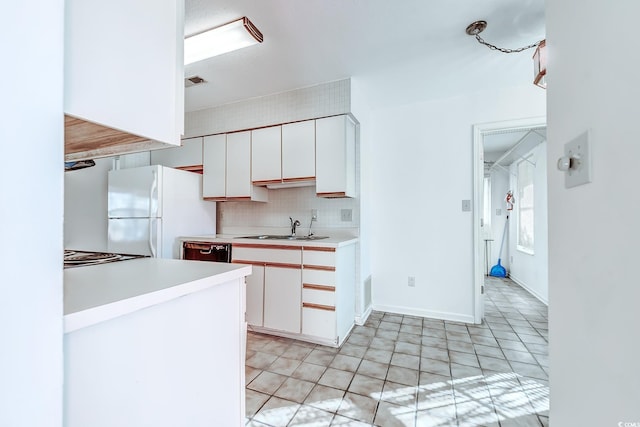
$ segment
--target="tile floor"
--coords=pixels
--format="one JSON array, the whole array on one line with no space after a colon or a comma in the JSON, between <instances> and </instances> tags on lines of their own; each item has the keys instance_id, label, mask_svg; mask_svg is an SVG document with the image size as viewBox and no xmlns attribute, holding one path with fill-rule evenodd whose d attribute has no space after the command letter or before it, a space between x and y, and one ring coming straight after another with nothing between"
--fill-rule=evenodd
<instances>
[{"instance_id":1,"label":"tile floor","mask_svg":"<svg viewBox=\"0 0 640 427\"><path fill-rule=\"evenodd\" d=\"M365 325L356 327L340 349L311 344L299 341L250 333L247 342L246 379L246 426L386 426L548 426L548 344L547 307L509 279L488 278L486 282L485 324L475 325L373 311Z\"/></svg>"}]
</instances>

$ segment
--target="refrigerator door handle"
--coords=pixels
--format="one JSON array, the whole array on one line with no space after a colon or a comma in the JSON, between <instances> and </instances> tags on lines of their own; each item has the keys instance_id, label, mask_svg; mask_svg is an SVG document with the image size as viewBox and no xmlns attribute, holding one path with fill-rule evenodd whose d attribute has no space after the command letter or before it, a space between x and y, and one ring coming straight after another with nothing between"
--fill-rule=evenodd
<instances>
[{"instance_id":1,"label":"refrigerator door handle","mask_svg":"<svg viewBox=\"0 0 640 427\"><path fill-rule=\"evenodd\" d=\"M154 212L154 193L156 196L156 201L157 201L158 177L157 169L154 168L152 171L153 179L149 189L149 196L148 200L149 204L149 217L157 217L158 215L157 206L157 202L155 208Z\"/></svg>"},{"instance_id":2,"label":"refrigerator door handle","mask_svg":"<svg viewBox=\"0 0 640 427\"><path fill-rule=\"evenodd\" d=\"M149 238L148 243L150 252L152 257L157 257L156 248L154 245L154 241L155 231L154 229L156 220L155 218L150 218L148 222L149 224Z\"/></svg>"}]
</instances>

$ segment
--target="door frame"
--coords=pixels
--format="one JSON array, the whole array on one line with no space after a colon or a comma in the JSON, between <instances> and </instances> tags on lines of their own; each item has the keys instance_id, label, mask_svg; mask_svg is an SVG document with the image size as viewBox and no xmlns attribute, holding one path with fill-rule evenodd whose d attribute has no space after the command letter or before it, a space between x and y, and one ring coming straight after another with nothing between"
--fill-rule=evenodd
<instances>
[{"instance_id":1,"label":"door frame","mask_svg":"<svg viewBox=\"0 0 640 427\"><path fill-rule=\"evenodd\" d=\"M530 118L482 123L473 125L473 231L473 237L474 265L473 269L474 309L474 323L481 324L484 318L484 297L483 293L484 281L484 244L481 233L481 224L482 212L480 208L482 204L484 172L484 148L483 139L485 134L493 132L512 130L523 130L547 125L546 116L538 116Z\"/></svg>"}]
</instances>

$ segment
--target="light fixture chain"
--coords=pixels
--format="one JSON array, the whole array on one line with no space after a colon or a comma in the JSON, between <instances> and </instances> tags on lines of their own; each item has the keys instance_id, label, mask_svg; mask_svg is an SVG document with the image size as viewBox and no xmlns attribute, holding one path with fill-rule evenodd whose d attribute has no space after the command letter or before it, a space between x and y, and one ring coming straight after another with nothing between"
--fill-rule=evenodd
<instances>
[{"instance_id":1,"label":"light fixture chain","mask_svg":"<svg viewBox=\"0 0 640 427\"><path fill-rule=\"evenodd\" d=\"M519 48L515 49L501 48L487 42L478 35L480 34L474 34L478 42L488 47L492 50L496 50L505 53L516 53L533 48L537 47L540 42L537 42L533 44Z\"/></svg>"}]
</instances>

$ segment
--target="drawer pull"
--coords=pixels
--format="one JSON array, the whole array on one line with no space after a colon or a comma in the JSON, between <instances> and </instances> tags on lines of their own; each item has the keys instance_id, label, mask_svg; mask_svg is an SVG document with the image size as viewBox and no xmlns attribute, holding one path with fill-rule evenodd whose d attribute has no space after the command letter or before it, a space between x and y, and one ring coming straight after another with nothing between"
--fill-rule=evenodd
<instances>
[{"instance_id":1,"label":"drawer pull","mask_svg":"<svg viewBox=\"0 0 640 427\"><path fill-rule=\"evenodd\" d=\"M303 303L303 308L307 308L318 309L328 311L335 311L335 307L334 306L330 306L318 304L310 303Z\"/></svg>"},{"instance_id":2,"label":"drawer pull","mask_svg":"<svg viewBox=\"0 0 640 427\"><path fill-rule=\"evenodd\" d=\"M330 271L335 271L335 267L329 266L313 265L305 264L304 263L303 268L311 270Z\"/></svg>"},{"instance_id":3,"label":"drawer pull","mask_svg":"<svg viewBox=\"0 0 640 427\"><path fill-rule=\"evenodd\" d=\"M303 286L304 289L312 289L324 291L335 292L335 286L321 285L304 283Z\"/></svg>"}]
</instances>

